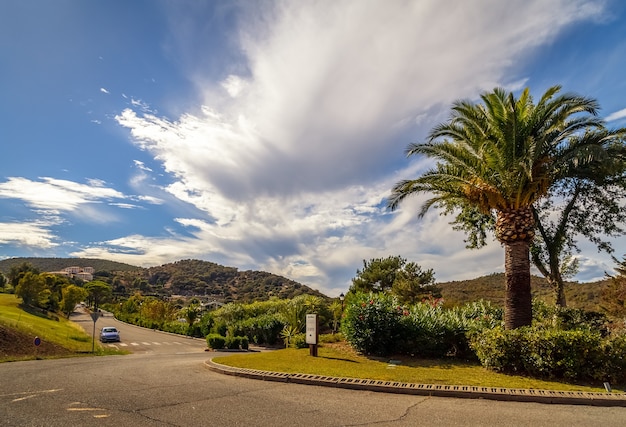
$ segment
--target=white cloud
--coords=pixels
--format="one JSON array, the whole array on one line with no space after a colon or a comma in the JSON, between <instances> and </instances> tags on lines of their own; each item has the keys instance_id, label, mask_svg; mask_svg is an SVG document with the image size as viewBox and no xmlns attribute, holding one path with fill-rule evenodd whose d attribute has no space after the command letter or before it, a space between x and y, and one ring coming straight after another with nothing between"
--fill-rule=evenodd
<instances>
[{"instance_id":1,"label":"white cloud","mask_svg":"<svg viewBox=\"0 0 626 427\"><path fill-rule=\"evenodd\" d=\"M605 118L605 121L609 122L614 121L621 119L626 118L626 108L623 109L616 112L612 113Z\"/></svg>"},{"instance_id":2,"label":"white cloud","mask_svg":"<svg viewBox=\"0 0 626 427\"><path fill-rule=\"evenodd\" d=\"M57 216L67 212L83 218L89 222L102 223L120 220L114 212L103 209L102 203L126 209L137 206L126 201L145 202L153 204L160 204L159 198L148 196L128 196L114 189L107 186L106 182L98 179L88 179L86 184L77 183L72 181L44 177L37 181L16 177L10 177L6 182L0 182L0 198L16 199L21 200L33 210L38 211L43 215Z\"/></svg>"},{"instance_id":3,"label":"white cloud","mask_svg":"<svg viewBox=\"0 0 626 427\"><path fill-rule=\"evenodd\" d=\"M56 242L57 238L52 232L49 227L55 223L41 221L37 222L13 223L0 223L0 244L5 245L5 244L42 249L49 249L60 245Z\"/></svg>"},{"instance_id":4,"label":"white cloud","mask_svg":"<svg viewBox=\"0 0 626 427\"><path fill-rule=\"evenodd\" d=\"M111 93L105 88L101 87L100 90L100 92L107 94Z\"/></svg>"},{"instance_id":5,"label":"white cloud","mask_svg":"<svg viewBox=\"0 0 626 427\"><path fill-rule=\"evenodd\" d=\"M132 107L115 117L119 124L129 130L136 145L151 154L174 179L166 191L205 212L206 220L180 219L179 223L189 228L192 237L157 240L136 236L108 242L97 250L111 257L105 246L113 245L156 262L194 255L214 260L221 255L231 265L264 268L324 289L335 290L346 285L346 270L352 274L363 258L399 254L435 269L440 280L494 271L503 265L497 243L480 252L466 252L461 234L450 232L449 219L432 214L418 223L415 214L419 200L407 202L398 214L390 216L381 205L396 180L416 175L425 166L419 162L397 164L407 143L426 132L446 115L452 100L471 96L497 85L517 88L526 83L526 76L514 74L527 54L540 45L548 43L565 27L580 20L597 18L601 12L600 4L581 1L516 1L501 2L415 1L374 2L356 1L309 2L277 2L263 10L248 7L240 29L242 51L247 62L234 68L246 69L246 76L238 76L228 67L227 77L208 85L200 70L188 70L204 93L205 106L174 119L156 116L144 102L131 100Z\"/></svg>"}]
</instances>

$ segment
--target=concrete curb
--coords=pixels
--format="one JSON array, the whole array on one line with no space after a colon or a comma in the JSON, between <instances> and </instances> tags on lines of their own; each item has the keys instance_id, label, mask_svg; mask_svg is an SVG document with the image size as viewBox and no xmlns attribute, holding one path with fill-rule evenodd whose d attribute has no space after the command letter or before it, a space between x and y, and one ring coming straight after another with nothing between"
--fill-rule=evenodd
<instances>
[{"instance_id":1,"label":"concrete curb","mask_svg":"<svg viewBox=\"0 0 626 427\"><path fill-rule=\"evenodd\" d=\"M606 393L569 392L527 389L511 389L488 387L418 384L362 379L330 377L306 374L291 374L232 367L216 363L211 360L207 360L204 365L212 371L228 375L260 380L292 383L378 392L425 396L448 397L505 401L532 402L550 404L584 405L608 407L626 407L626 394Z\"/></svg>"}]
</instances>

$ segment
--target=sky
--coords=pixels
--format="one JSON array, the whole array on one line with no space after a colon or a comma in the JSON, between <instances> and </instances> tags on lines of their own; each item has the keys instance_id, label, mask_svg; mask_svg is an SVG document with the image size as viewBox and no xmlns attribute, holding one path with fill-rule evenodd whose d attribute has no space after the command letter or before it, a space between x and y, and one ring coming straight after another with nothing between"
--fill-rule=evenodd
<instances>
[{"instance_id":1,"label":"sky","mask_svg":"<svg viewBox=\"0 0 626 427\"><path fill-rule=\"evenodd\" d=\"M284 1L106 0L25 0L0 3L0 257L82 257L106 259L146 267L187 259L201 259L245 270L263 270L290 278L334 297L348 289L363 260L398 255L434 270L437 281L469 279L504 270L504 250L495 240L481 250L465 250L464 235L451 229L450 218L433 209L421 219L416 215L428 195L409 198L393 213L385 205L394 183L415 177L432 166L431 160L404 156L408 143L422 141L431 129L449 117L451 103L459 99L478 100L479 94L499 86L516 93L528 86L536 98L553 85L597 100L609 128L626 126L626 3L620 1L540 0L302 0ZM583 239L580 245L578 282L597 280L613 270L614 262ZM612 241L618 258L626 252L624 237Z\"/></svg>"}]
</instances>

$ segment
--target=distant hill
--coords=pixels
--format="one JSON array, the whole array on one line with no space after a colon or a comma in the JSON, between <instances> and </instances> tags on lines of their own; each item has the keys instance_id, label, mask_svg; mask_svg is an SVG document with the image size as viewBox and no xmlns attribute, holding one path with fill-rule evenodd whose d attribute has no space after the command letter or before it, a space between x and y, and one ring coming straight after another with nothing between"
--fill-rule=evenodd
<instances>
[{"instance_id":1,"label":"distant hill","mask_svg":"<svg viewBox=\"0 0 626 427\"><path fill-rule=\"evenodd\" d=\"M504 273L495 273L490 275L468 280L438 283L437 285L441 290L446 306L460 305L472 301L476 301L481 299L488 300L500 306L504 306L505 284L505 278ZM609 284L608 280L586 283L566 282L565 288L566 300L568 307L585 309L591 311L600 311L599 305L601 292ZM548 283L543 277L531 276L531 289L533 297L544 301L550 304L554 304L554 296Z\"/></svg>"},{"instance_id":2,"label":"distant hill","mask_svg":"<svg viewBox=\"0 0 626 427\"><path fill-rule=\"evenodd\" d=\"M327 298L324 294L307 286L281 276L261 271L240 271L232 267L227 267L207 261L193 260L182 260L176 262L146 269L144 276L151 288L158 292L165 290L169 294L189 296L194 295L203 295L227 302L231 301L250 302L268 299L272 297L285 298L291 298L303 294L314 295Z\"/></svg>"},{"instance_id":3,"label":"distant hill","mask_svg":"<svg viewBox=\"0 0 626 427\"><path fill-rule=\"evenodd\" d=\"M96 272L103 271L109 272L128 271L142 270L142 268L118 262L99 259L83 258L48 258L26 257L4 259L0 261L0 272L7 274L13 266L20 265L24 263L29 263L36 268L43 272L60 271L67 267L77 266L80 267L93 267Z\"/></svg>"},{"instance_id":4,"label":"distant hill","mask_svg":"<svg viewBox=\"0 0 626 427\"><path fill-rule=\"evenodd\" d=\"M146 295L170 296L179 295L186 297L198 296L225 302L249 302L266 300L272 297L291 298L303 294L315 295L326 298L324 294L307 286L281 276L261 271L240 271L236 268L223 266L209 261L193 260L183 260L156 267L144 268L107 260L82 258L13 258L0 261L0 272L7 274L12 266L28 262L43 272L60 270L66 267L75 266L83 267L90 266L99 274L97 278L112 284L117 295L128 296L138 291ZM505 278L503 272L468 280L443 282L436 284L441 290L446 306L462 305L467 302L483 299L488 300L500 306L504 305ZM587 283L567 282L565 289L568 307L599 311L601 291L609 284L608 280ZM531 283L533 298L537 298L553 305L554 299L550 287L544 278L532 276Z\"/></svg>"},{"instance_id":5,"label":"distant hill","mask_svg":"<svg viewBox=\"0 0 626 427\"><path fill-rule=\"evenodd\" d=\"M272 297L287 299L303 294L314 295L327 298L324 294L307 286L281 276L261 271L240 271L236 268L223 266L212 262L197 260L183 260L156 267L144 268L107 260L80 258L13 258L0 261L0 271L6 275L13 266L28 262L42 272L59 271L70 266L93 267L96 273L94 278L112 284L114 293L119 296L129 296L137 292L147 295L168 297L178 295L186 297L205 297L223 302L249 302L266 300Z\"/></svg>"}]
</instances>

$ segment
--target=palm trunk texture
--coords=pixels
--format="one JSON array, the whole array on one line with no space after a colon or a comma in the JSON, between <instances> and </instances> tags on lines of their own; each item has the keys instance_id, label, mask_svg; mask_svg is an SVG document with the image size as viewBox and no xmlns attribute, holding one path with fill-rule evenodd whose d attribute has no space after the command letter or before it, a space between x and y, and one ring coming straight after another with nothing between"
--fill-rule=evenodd
<instances>
[{"instance_id":1,"label":"palm trunk texture","mask_svg":"<svg viewBox=\"0 0 626 427\"><path fill-rule=\"evenodd\" d=\"M506 284L505 307L505 329L511 329L531 325L532 321L532 302L530 280L530 267L529 252L530 242L523 240L504 243L505 253L505 274Z\"/></svg>"}]
</instances>

